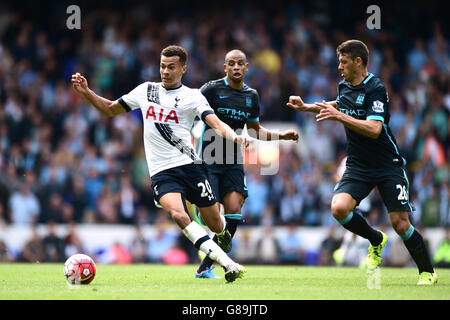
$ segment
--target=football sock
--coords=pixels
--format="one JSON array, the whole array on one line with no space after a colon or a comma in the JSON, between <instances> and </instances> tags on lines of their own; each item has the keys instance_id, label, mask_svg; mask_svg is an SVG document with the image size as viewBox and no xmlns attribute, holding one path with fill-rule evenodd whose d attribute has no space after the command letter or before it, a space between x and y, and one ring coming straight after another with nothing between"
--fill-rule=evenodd
<instances>
[{"instance_id":1,"label":"football sock","mask_svg":"<svg viewBox=\"0 0 450 320\"><path fill-rule=\"evenodd\" d=\"M382 241L382 233L374 229L367 223L366 219L357 213L355 213L352 211L346 218L338 221L344 228L366 239L368 239L371 245L375 246L379 245Z\"/></svg>"},{"instance_id":2,"label":"football sock","mask_svg":"<svg viewBox=\"0 0 450 320\"><path fill-rule=\"evenodd\" d=\"M412 224L405 234L399 235L404 242L407 249L418 267L419 273L423 272L427 272L434 273L434 270L430 259L429 254L422 236L416 231Z\"/></svg>"},{"instance_id":3,"label":"football sock","mask_svg":"<svg viewBox=\"0 0 450 320\"><path fill-rule=\"evenodd\" d=\"M207 254L207 257L211 258L212 260L216 261L222 266L226 266L234 263L228 256L213 240L209 239L201 244L200 249L201 250Z\"/></svg>"},{"instance_id":4,"label":"football sock","mask_svg":"<svg viewBox=\"0 0 450 320\"><path fill-rule=\"evenodd\" d=\"M197 271L199 273L207 269L207 268L211 268L214 262L209 256L206 256L202 261ZM217 243L217 236L215 235L213 239L214 242Z\"/></svg>"},{"instance_id":5,"label":"football sock","mask_svg":"<svg viewBox=\"0 0 450 320\"><path fill-rule=\"evenodd\" d=\"M199 273L211 267L215 260L214 260L207 255L202 261L197 271ZM220 234L226 231L227 230L226 221L224 217L220 214L220 218L222 219L224 226L224 230L223 228L222 232L215 234L213 238L213 240L217 245L218 240L217 239L217 234Z\"/></svg>"},{"instance_id":6,"label":"football sock","mask_svg":"<svg viewBox=\"0 0 450 320\"><path fill-rule=\"evenodd\" d=\"M188 239L192 242L197 249L200 249L200 245L205 241L209 239L210 239L204 228L201 227L197 222L193 221L184 229L183 228L183 232Z\"/></svg>"},{"instance_id":7,"label":"football sock","mask_svg":"<svg viewBox=\"0 0 450 320\"><path fill-rule=\"evenodd\" d=\"M241 220L242 216L241 214L225 214L226 225L226 229L230 232L231 236L233 237L236 231L238 225ZM199 273L207 269L207 268L211 268L214 262L214 260L213 260L207 256L202 260L202 261L197 271ZM213 241L217 243L217 236L215 235L213 239Z\"/></svg>"},{"instance_id":8,"label":"football sock","mask_svg":"<svg viewBox=\"0 0 450 320\"><path fill-rule=\"evenodd\" d=\"M193 221L182 231L185 235L194 245L198 249L204 252L208 257L224 266L234 263L221 248L209 237L204 228L200 226L197 222Z\"/></svg>"},{"instance_id":9,"label":"football sock","mask_svg":"<svg viewBox=\"0 0 450 320\"><path fill-rule=\"evenodd\" d=\"M240 222L242 218L242 214L225 214L226 226L232 237L233 237Z\"/></svg>"}]
</instances>

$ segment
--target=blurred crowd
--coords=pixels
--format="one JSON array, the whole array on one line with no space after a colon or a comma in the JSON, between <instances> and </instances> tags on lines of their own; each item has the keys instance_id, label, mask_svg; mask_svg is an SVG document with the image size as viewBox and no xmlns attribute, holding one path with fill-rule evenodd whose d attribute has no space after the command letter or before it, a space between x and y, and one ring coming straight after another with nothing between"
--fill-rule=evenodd
<instances>
[{"instance_id":1,"label":"blurred crowd","mask_svg":"<svg viewBox=\"0 0 450 320\"><path fill-rule=\"evenodd\" d=\"M261 100L260 122L279 121L299 125L301 142L307 152L299 153L295 147L280 153L280 170L277 175L263 176L255 165L247 167L248 198L243 208L244 224L268 227L280 225L331 226L335 223L329 209L337 168L344 157L346 138L342 125L332 122L317 125L313 116L294 112L284 106L291 94L300 95L307 103L335 99L338 81L336 45L350 38L362 39L370 48L369 71L380 77L386 86L390 100L390 125L402 153L406 156L411 200L416 210L412 216L413 224L423 227L450 226L449 184L450 120L450 50L449 35L444 33L446 21L440 18L438 3L409 2L407 11L401 4L384 4L380 30L367 30L365 7L349 5L346 1L331 3L320 1L304 4L294 1L260 2L244 1L229 8L224 3L191 1L181 4L172 1L139 4L132 1L106 8L81 2L81 30L67 30L64 3L50 2L26 13L14 4L0 3L0 221L5 224L33 226L37 223L92 223L145 225L156 223L158 215L153 199L142 141L142 123L139 111L112 118L104 117L71 89L70 78L75 71L84 74L95 92L113 101L145 81L159 81L159 56L161 49L170 44L180 44L189 51L188 68L183 80L184 85L197 88L207 81L223 77L224 54L232 48L239 48L247 54L250 66L245 82L258 90ZM385 224L390 222L378 194L375 190L361 211L374 224ZM424 23L409 25L419 17Z\"/></svg>"},{"instance_id":2,"label":"blurred crowd","mask_svg":"<svg viewBox=\"0 0 450 320\"><path fill-rule=\"evenodd\" d=\"M160 210L157 214L154 225L154 232L149 235L145 235L140 225L135 226L129 242L123 242L116 240L110 244L97 244L93 246L85 238L81 237L77 223L71 222L66 228L58 229L58 224L53 221L46 222L44 229L38 230L37 226L30 227L30 234L22 247L8 247L5 241L0 239L0 262L30 262L34 263L47 262L63 262L69 257L78 253L89 254L97 263L108 264L148 263L182 264L198 262L197 252L190 242L179 229L175 228L164 211Z\"/></svg>"},{"instance_id":3,"label":"blurred crowd","mask_svg":"<svg viewBox=\"0 0 450 320\"><path fill-rule=\"evenodd\" d=\"M160 210L153 225L153 233L147 234L140 225L135 225L127 241L115 241L110 244L97 244L93 246L91 240L80 235L79 225L73 222L58 230L55 221L46 222L45 229L38 230L37 226L30 227L30 234L22 247L9 247L0 237L0 262L24 262L37 263L46 262L61 263L74 254L83 253L92 257L96 263L111 264L147 263L176 265L189 264L199 264L202 257L180 230L174 226L165 212ZM299 229L295 223L290 222L283 228L275 228L271 225L266 225L259 228L241 227L233 239L233 247L229 255L241 263L246 264L328 266L343 266L364 267L367 254L368 241L335 225L324 229L316 246L306 245L310 240L304 229ZM414 263L400 237L391 237L382 254L382 265L394 267L414 267ZM430 241L425 237L425 243L429 250L434 266L440 268L450 268L450 228L446 228L443 236L435 248L430 247ZM388 227L380 226L383 230L389 233Z\"/></svg>"}]
</instances>

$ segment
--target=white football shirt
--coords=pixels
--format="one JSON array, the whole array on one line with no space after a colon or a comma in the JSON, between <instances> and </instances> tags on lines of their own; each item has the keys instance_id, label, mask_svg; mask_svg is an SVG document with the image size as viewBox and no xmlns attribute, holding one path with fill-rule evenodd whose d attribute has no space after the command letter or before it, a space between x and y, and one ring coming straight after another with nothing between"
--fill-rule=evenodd
<instances>
[{"instance_id":1,"label":"white football shirt","mask_svg":"<svg viewBox=\"0 0 450 320\"><path fill-rule=\"evenodd\" d=\"M143 118L143 135L145 152L150 176L154 175L161 171L195 162L201 163L201 159L196 154L193 146L191 142L191 137L190 133L194 120L197 116L203 120L206 115L214 112L205 98L198 89L193 89L183 85L174 89L165 89L162 83L146 82L137 87L127 94L118 99L119 103L128 111L134 110L140 108Z\"/></svg>"}]
</instances>

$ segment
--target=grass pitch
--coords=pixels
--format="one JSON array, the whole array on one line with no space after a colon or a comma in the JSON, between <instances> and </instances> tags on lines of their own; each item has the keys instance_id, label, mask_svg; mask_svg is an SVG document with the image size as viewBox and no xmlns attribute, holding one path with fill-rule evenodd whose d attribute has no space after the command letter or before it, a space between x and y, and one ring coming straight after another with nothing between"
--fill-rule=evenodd
<instances>
[{"instance_id":1,"label":"grass pitch","mask_svg":"<svg viewBox=\"0 0 450 320\"><path fill-rule=\"evenodd\" d=\"M128 300L248 300L326 300L330 299L345 300L379 300L405 299L412 300L450 300L450 269L436 269L439 276L438 284L430 287L420 287L416 285L418 279L417 270L412 268L381 268L377 278L368 278L362 269L346 267L265 266L248 265L245 279L238 279L232 283L225 283L223 268L216 267L215 272L223 279L194 279L196 265L171 266L151 264L129 265L97 265L97 275L91 284L83 286L68 286L63 275L63 264L24 264L14 263L10 264L0 264L0 300L109 300L113 299Z\"/></svg>"}]
</instances>

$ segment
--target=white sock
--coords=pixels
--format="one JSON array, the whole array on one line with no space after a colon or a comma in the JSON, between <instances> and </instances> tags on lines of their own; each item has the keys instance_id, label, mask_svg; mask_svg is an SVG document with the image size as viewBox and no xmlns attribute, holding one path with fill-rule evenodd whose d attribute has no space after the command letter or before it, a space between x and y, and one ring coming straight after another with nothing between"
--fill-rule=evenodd
<instances>
[{"instance_id":1,"label":"white sock","mask_svg":"<svg viewBox=\"0 0 450 320\"><path fill-rule=\"evenodd\" d=\"M216 261L222 266L226 266L235 263L228 256L213 240L209 239L201 244L200 246L200 250L201 250L208 255L211 259Z\"/></svg>"},{"instance_id":2,"label":"white sock","mask_svg":"<svg viewBox=\"0 0 450 320\"><path fill-rule=\"evenodd\" d=\"M209 256L212 259L224 266L234 263L220 247L210 238L206 232L206 230L193 220L183 231L183 232L188 239L193 243L195 247L199 249Z\"/></svg>"},{"instance_id":3,"label":"white sock","mask_svg":"<svg viewBox=\"0 0 450 320\"><path fill-rule=\"evenodd\" d=\"M195 245L197 241L205 236L209 236L208 235L205 229L198 224L197 222L193 221L184 229L183 228L183 232L188 239Z\"/></svg>"}]
</instances>

